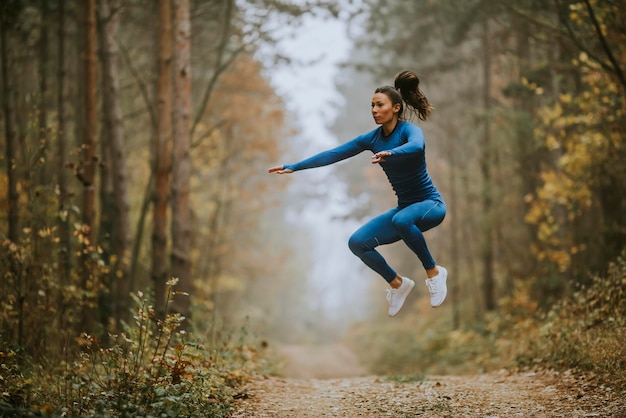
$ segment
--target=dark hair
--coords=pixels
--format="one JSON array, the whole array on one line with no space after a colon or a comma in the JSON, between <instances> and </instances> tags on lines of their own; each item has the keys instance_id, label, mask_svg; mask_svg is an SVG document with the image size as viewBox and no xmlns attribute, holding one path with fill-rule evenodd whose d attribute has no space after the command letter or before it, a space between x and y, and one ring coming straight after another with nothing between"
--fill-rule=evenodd
<instances>
[{"instance_id":1,"label":"dark hair","mask_svg":"<svg viewBox=\"0 0 626 418\"><path fill-rule=\"evenodd\" d=\"M423 92L419 88L419 79L416 74L408 70L404 70L397 74L394 81L394 87L390 86L384 86L376 89L374 93L385 93L391 100L393 105L400 103L400 110L398 115L400 119L404 119L404 108L403 101L407 106L420 120L426 121L430 115L432 108Z\"/></svg>"}]
</instances>

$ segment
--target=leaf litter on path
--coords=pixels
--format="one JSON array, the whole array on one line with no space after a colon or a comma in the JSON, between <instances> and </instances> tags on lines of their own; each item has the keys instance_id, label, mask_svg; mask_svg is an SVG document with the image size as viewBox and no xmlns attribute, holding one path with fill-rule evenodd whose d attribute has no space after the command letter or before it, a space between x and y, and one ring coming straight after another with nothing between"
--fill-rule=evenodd
<instances>
[{"instance_id":1,"label":"leaf litter on path","mask_svg":"<svg viewBox=\"0 0 626 418\"><path fill-rule=\"evenodd\" d=\"M232 416L236 418L261 417L281 418L362 417L465 417L469 418L556 417L572 418L595 417L626 418L626 400L610 388L595 385L570 373L543 371L514 373L504 370L492 373L456 376L398 376L392 377L370 376L351 356L345 347L339 345L331 347L318 347L313 350L295 346L282 347L281 351L286 360L285 377L259 376L250 381L246 389L246 396L234 402Z\"/></svg>"}]
</instances>

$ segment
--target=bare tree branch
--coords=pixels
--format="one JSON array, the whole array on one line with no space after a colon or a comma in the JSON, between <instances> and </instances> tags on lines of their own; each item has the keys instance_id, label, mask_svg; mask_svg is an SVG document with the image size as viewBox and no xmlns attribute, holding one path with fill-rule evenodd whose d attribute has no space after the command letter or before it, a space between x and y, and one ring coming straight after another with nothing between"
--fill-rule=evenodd
<instances>
[{"instance_id":1,"label":"bare tree branch","mask_svg":"<svg viewBox=\"0 0 626 418\"><path fill-rule=\"evenodd\" d=\"M562 6L560 0L555 0L555 4L557 5L557 9L560 22L563 24L567 31L570 39L578 49L586 54L590 58L601 66L606 72L614 73L615 69L610 65L605 62L601 57L597 55L584 45L579 39L572 28L567 18L564 14Z\"/></svg>"},{"instance_id":2,"label":"bare tree branch","mask_svg":"<svg viewBox=\"0 0 626 418\"><path fill-rule=\"evenodd\" d=\"M217 124L215 124L206 132L201 136L194 141L192 143L190 147L192 149L200 145L203 140L211 136L215 131L219 129L223 126L229 121L225 119L224 120L220 120Z\"/></svg>"},{"instance_id":3,"label":"bare tree branch","mask_svg":"<svg viewBox=\"0 0 626 418\"><path fill-rule=\"evenodd\" d=\"M598 36L600 43L613 67L613 70L619 79L619 80L626 91L626 79L620 67L620 66L611 50L611 49L603 33L594 11L592 6L588 0L585 1L590 18Z\"/></svg>"},{"instance_id":4,"label":"bare tree branch","mask_svg":"<svg viewBox=\"0 0 626 418\"><path fill-rule=\"evenodd\" d=\"M225 52L228 42L231 25L234 2L234 0L229 0L226 6L226 10L224 16L224 24L223 29L220 35L220 42L217 53L216 68L206 88L199 108L191 128L191 136L193 137L194 132L204 113L210 97L217 81L222 72L231 64L238 53L242 48L239 49L232 54L230 59L225 63L223 63Z\"/></svg>"},{"instance_id":5,"label":"bare tree branch","mask_svg":"<svg viewBox=\"0 0 626 418\"><path fill-rule=\"evenodd\" d=\"M139 87L142 96L146 104L146 108L147 108L150 115L152 130L156 131L157 124L156 117L148 89L147 84L142 78L140 73L134 66L128 50L125 46L119 37L116 37L116 42L118 46L125 63L136 81Z\"/></svg>"}]
</instances>

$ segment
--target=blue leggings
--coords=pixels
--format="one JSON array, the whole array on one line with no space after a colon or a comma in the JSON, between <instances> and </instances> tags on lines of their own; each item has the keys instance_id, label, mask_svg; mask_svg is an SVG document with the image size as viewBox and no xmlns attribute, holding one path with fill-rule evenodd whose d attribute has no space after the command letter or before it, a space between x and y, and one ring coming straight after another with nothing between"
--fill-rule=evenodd
<instances>
[{"instance_id":1,"label":"blue leggings","mask_svg":"<svg viewBox=\"0 0 626 418\"><path fill-rule=\"evenodd\" d=\"M396 276L396 272L389 266L381 254L374 249L380 245L391 244L402 239L411 250L417 255L425 269L433 268L436 264L427 247L423 234L426 231L440 224L444 219L446 212L445 202L438 200L426 200L401 208L397 207L374 218L362 226L350 237L348 245L351 251L369 267L383 277L387 282L391 282Z\"/></svg>"}]
</instances>

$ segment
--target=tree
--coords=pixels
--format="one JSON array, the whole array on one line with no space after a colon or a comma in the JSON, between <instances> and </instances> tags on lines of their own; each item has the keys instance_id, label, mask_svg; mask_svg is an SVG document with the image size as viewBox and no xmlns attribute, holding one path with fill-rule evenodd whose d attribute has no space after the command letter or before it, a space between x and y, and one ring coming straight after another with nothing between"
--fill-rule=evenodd
<instances>
[{"instance_id":1,"label":"tree","mask_svg":"<svg viewBox=\"0 0 626 418\"><path fill-rule=\"evenodd\" d=\"M117 0L101 0L99 4L99 17L101 32L101 50L103 97L103 110L104 130L107 136L102 139L107 151L108 158L106 164L110 169L113 190L112 197L113 218L112 245L111 251L113 256L110 260L112 271L112 285L110 290L115 304L114 315L118 322L126 318L129 299L130 256L131 236L130 229L127 163L125 144L124 122L122 117L121 98L119 83L118 54L117 39L119 35L119 23L121 11L121 2Z\"/></svg>"},{"instance_id":2,"label":"tree","mask_svg":"<svg viewBox=\"0 0 626 418\"><path fill-rule=\"evenodd\" d=\"M165 288L168 277L167 252L167 214L168 200L170 192L171 144L172 127L171 116L172 103L170 82L172 74L171 70L172 62L171 31L171 19L170 0L159 0L158 29L158 43L159 47L156 114L158 124L153 153L154 174L153 205L152 257L152 277L155 295L155 304L162 317L165 301Z\"/></svg>"},{"instance_id":3,"label":"tree","mask_svg":"<svg viewBox=\"0 0 626 418\"><path fill-rule=\"evenodd\" d=\"M15 17L19 11L19 6L17 2L3 2L1 7L2 15L0 18L0 50L2 62L2 92L6 148L5 153L8 184L8 238L12 243L17 243L19 239L19 208L18 204L19 196L17 187L18 181L16 168L17 160L17 152L16 135L14 126L11 95L12 89L10 76L8 34L11 17Z\"/></svg>"},{"instance_id":4,"label":"tree","mask_svg":"<svg viewBox=\"0 0 626 418\"><path fill-rule=\"evenodd\" d=\"M141 189L149 185L146 225L152 227L153 253L139 251L133 290L146 289L153 283L161 309L165 282L170 275L180 276L179 290L191 291L191 279L200 276L198 248L188 243L192 239L204 240L203 234L221 237L213 257L226 275L236 271L238 283L256 274L259 260L239 263L260 221L246 218L246 213L232 203L246 189L248 203L255 201L250 190L263 183L254 177L278 151L275 142L284 123L274 92L262 77L263 67L249 55L264 36L263 19L246 27L247 14L233 1L176 3L171 11L171 1L154 2L155 8L132 8L133 1L113 0L78 2L39 0L33 2L12 0L1 2L2 114L5 174L1 177L8 191L1 201L6 218L0 232L14 242L5 239L0 246L0 276L7 278L0 297L7 305L0 317L2 328L11 331L28 350L43 354L50 348L60 347L78 332L109 331L110 325L125 319L129 289L128 249L132 243L129 224L142 218ZM219 137L233 164L224 167L225 184L212 184L202 166L210 156ZM154 25L144 25L156 15L156 5L162 9L159 69L157 74ZM218 219L226 222L204 231L213 200L224 197ZM172 15L182 17L176 22L182 36L173 57L170 41ZM203 46L203 55L191 61L188 44ZM196 136L191 140L190 112L197 108ZM152 238L148 234L134 237L138 249ZM188 317L189 299L184 297L184 304L174 307ZM191 155L188 149L204 142L211 146ZM224 102L219 107L211 106L216 90ZM266 102L247 111L261 94ZM208 101L201 113L197 105L207 93ZM247 97L247 102L230 103L231 97ZM190 187L201 178L202 192ZM190 91L191 75L199 89ZM187 22L194 18L194 36ZM223 78L231 81L225 94ZM170 81L177 80L175 97ZM236 152L246 142L251 148ZM250 1L258 5L279 2ZM219 173L218 166L211 166L212 174ZM53 325L40 319L53 317ZM221 58L213 53L222 48Z\"/></svg>"},{"instance_id":5,"label":"tree","mask_svg":"<svg viewBox=\"0 0 626 418\"><path fill-rule=\"evenodd\" d=\"M488 19L483 22L482 33L483 97L482 104L484 113L482 123L484 131L482 134L480 164L482 175L482 207L484 215L483 220L482 243L483 283L483 298L486 310L491 311L496 307L494 287L494 236L493 217L489 215L493 209L492 167L493 163L492 150L491 115L492 101L491 90L493 85L492 80L492 53L490 40L491 36Z\"/></svg>"},{"instance_id":6,"label":"tree","mask_svg":"<svg viewBox=\"0 0 626 418\"><path fill-rule=\"evenodd\" d=\"M58 27L57 72L56 76L57 86L57 159L56 173L59 190L59 215L58 220L60 241L59 260L61 282L65 284L71 271L71 234L69 220L69 206L68 201L69 191L67 174L68 156L67 134L66 95L67 62L66 57L66 15L65 2L60 2L58 8Z\"/></svg>"},{"instance_id":7,"label":"tree","mask_svg":"<svg viewBox=\"0 0 626 418\"><path fill-rule=\"evenodd\" d=\"M622 250L625 244L623 229L623 174L616 159L624 158L619 132L623 123L623 109L620 103L624 90L621 46L626 39L623 2L564 1L557 0L538 9L534 2L521 2L507 8L527 29L532 46L519 42L523 66L518 85L511 84L509 94L520 108L525 109L530 120L520 135L519 145L535 176L524 177L526 201L528 205L526 219L535 237L532 247L543 275L551 275L553 279L538 288L542 299L547 295L559 296L553 284L558 281L565 290L574 282L585 281L589 271L602 271ZM584 115L594 115L593 119L587 119Z\"/></svg>"},{"instance_id":8,"label":"tree","mask_svg":"<svg viewBox=\"0 0 626 418\"><path fill-rule=\"evenodd\" d=\"M40 184L45 184L49 174L49 167L45 162L48 156L49 145L48 130L48 119L49 97L48 81L49 73L48 69L49 45L50 31L48 27L51 21L50 17L49 0L41 0L40 4L41 16L42 20L41 27L41 32L39 42L39 95L39 142L39 160L41 164L40 171L40 175L38 180Z\"/></svg>"},{"instance_id":9,"label":"tree","mask_svg":"<svg viewBox=\"0 0 626 418\"><path fill-rule=\"evenodd\" d=\"M174 111L173 122L174 126L172 170L172 224L171 275L179 279L177 290L188 294L192 293L191 260L191 233L190 182L192 169L190 156L191 130L190 120L191 114L191 54L190 50L191 42L191 26L188 0L174 0L174 25L173 29L175 37L174 58ZM187 318L191 317L189 297L182 295L176 295L173 302L173 309L182 314Z\"/></svg>"},{"instance_id":10,"label":"tree","mask_svg":"<svg viewBox=\"0 0 626 418\"><path fill-rule=\"evenodd\" d=\"M212 101L220 104L213 109L212 118L222 122L212 135L192 144L194 173L192 185L193 211L192 227L198 244L192 247L195 275L199 278L194 297L199 306L207 309L211 316L206 325L218 331L220 320L233 321L240 318L242 311L238 302L249 284L264 277L275 275L280 263L268 262L268 252L261 250L267 246L268 236L261 233L263 213L268 207L268 200L277 186L275 179L257 174L279 158L280 150L277 139L288 135L282 102L263 76L263 66L247 53L243 53L223 76L214 93ZM253 301L258 302L258 294L252 294Z\"/></svg>"},{"instance_id":11,"label":"tree","mask_svg":"<svg viewBox=\"0 0 626 418\"><path fill-rule=\"evenodd\" d=\"M621 87L623 94L626 90L626 77L625 70L622 66L620 42L623 41L626 31L623 24L624 9L625 5L623 0L613 2L573 1L555 0L559 15L559 19L572 43L592 60L599 64L602 70L612 76Z\"/></svg>"},{"instance_id":12,"label":"tree","mask_svg":"<svg viewBox=\"0 0 626 418\"><path fill-rule=\"evenodd\" d=\"M83 138L81 146L81 160L76 174L81 183L83 196L82 212L83 224L81 233L83 246L82 259L82 288L89 297L95 295L96 287L89 267L93 251L96 245L96 193L96 182L97 140L97 106L96 83L96 0L86 0L84 7L84 42L83 63L84 83L83 100L84 106L83 121ZM83 316L83 328L89 331L93 320L91 310L87 302Z\"/></svg>"}]
</instances>

